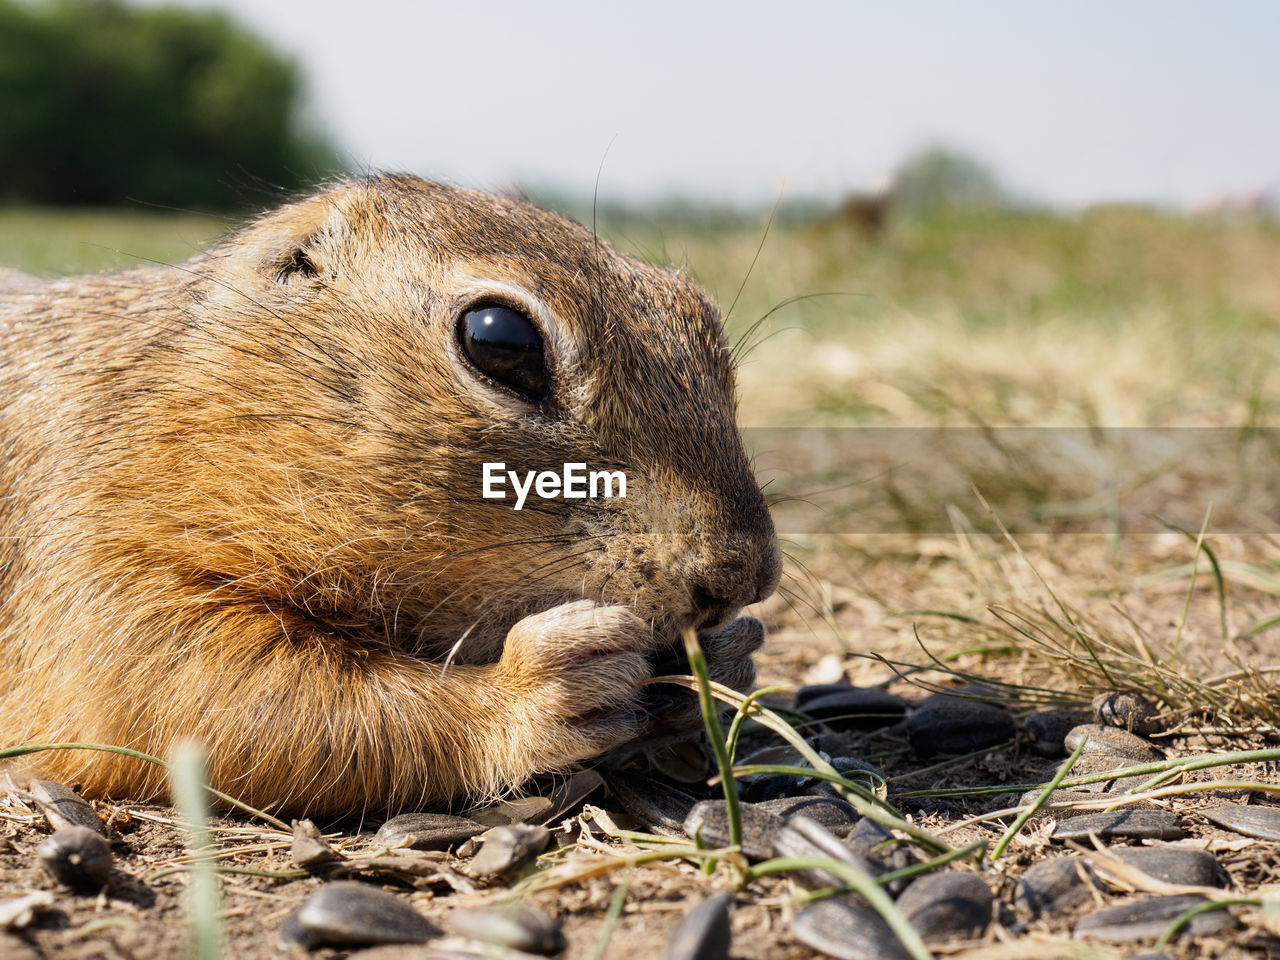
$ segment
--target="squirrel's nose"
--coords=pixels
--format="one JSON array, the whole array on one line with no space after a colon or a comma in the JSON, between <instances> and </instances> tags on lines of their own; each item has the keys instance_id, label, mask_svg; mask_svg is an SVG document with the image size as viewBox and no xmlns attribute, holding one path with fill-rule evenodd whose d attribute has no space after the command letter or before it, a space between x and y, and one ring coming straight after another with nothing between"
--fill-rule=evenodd
<instances>
[{"instance_id":1,"label":"squirrel's nose","mask_svg":"<svg viewBox=\"0 0 1280 960\"><path fill-rule=\"evenodd\" d=\"M779 545L774 541L772 549L766 555L757 568L755 582L755 594L749 602L753 603L765 600L774 592L779 585L782 567L782 558Z\"/></svg>"},{"instance_id":2,"label":"squirrel's nose","mask_svg":"<svg viewBox=\"0 0 1280 960\"><path fill-rule=\"evenodd\" d=\"M692 618L697 629L705 629L722 623L746 605L761 601L770 595L778 584L781 568L780 552L775 542L763 559L752 568L745 564L735 563L717 565L690 584L690 597L693 605Z\"/></svg>"},{"instance_id":3,"label":"squirrel's nose","mask_svg":"<svg viewBox=\"0 0 1280 960\"><path fill-rule=\"evenodd\" d=\"M702 629L715 626L723 622L734 607L733 602L727 595L720 593L701 584L694 584L690 591L693 606L692 617L695 628Z\"/></svg>"}]
</instances>

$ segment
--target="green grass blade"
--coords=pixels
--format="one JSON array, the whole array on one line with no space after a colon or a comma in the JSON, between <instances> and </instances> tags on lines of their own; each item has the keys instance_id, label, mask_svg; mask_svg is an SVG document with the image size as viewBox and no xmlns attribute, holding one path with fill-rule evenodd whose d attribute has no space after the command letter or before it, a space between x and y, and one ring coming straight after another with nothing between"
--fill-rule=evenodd
<instances>
[{"instance_id":1,"label":"green grass blade","mask_svg":"<svg viewBox=\"0 0 1280 960\"><path fill-rule=\"evenodd\" d=\"M742 832L737 783L733 776L732 763L723 731L721 727L704 656L697 639L696 631L688 628L683 635L686 652L692 673L697 680L697 689L700 707L710 743L720 769L723 790L727 806L731 845L740 848Z\"/></svg>"},{"instance_id":2,"label":"green grass blade","mask_svg":"<svg viewBox=\"0 0 1280 960\"><path fill-rule=\"evenodd\" d=\"M999 858L1013 838L1048 799L1066 777L1083 752L1088 740L1087 733L1076 748L1049 783L1045 787L1026 811L1019 815L1001 837L992 851L990 859L995 860Z\"/></svg>"},{"instance_id":3,"label":"green grass blade","mask_svg":"<svg viewBox=\"0 0 1280 960\"><path fill-rule=\"evenodd\" d=\"M624 907L626 899L629 894L634 872L634 866L628 866L611 900L590 960L602 960L605 956L611 936Z\"/></svg>"},{"instance_id":4,"label":"green grass blade","mask_svg":"<svg viewBox=\"0 0 1280 960\"><path fill-rule=\"evenodd\" d=\"M210 847L211 841L207 827L207 805L205 800L203 747L188 740L176 745L169 768L173 798L184 823L188 849L197 857ZM201 857L189 865L191 877L188 889L188 910L190 929L190 956L195 960L220 960L223 955L223 934L221 923L219 890L213 862L207 858Z\"/></svg>"},{"instance_id":5,"label":"green grass blade","mask_svg":"<svg viewBox=\"0 0 1280 960\"><path fill-rule=\"evenodd\" d=\"M1156 943L1153 949L1157 952L1163 951L1177 935L1184 926L1201 914L1235 905L1262 906L1262 901L1258 899L1248 898L1209 901L1190 908L1173 920L1169 927Z\"/></svg>"},{"instance_id":6,"label":"green grass blade","mask_svg":"<svg viewBox=\"0 0 1280 960\"><path fill-rule=\"evenodd\" d=\"M62 742L45 744L32 744L0 749L0 760L48 750L70 750L77 749L92 750L115 753L154 764L170 770L170 764L164 760L139 751L114 745L79 742ZM265 821L286 833L291 833L290 826L274 816L250 806L205 784L206 790L221 801L233 807Z\"/></svg>"}]
</instances>

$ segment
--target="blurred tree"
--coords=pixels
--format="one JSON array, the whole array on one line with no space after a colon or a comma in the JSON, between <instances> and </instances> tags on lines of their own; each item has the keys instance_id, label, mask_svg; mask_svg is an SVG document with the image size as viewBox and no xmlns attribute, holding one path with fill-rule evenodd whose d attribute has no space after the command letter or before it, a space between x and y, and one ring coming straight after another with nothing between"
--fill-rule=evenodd
<instances>
[{"instance_id":1,"label":"blurred tree","mask_svg":"<svg viewBox=\"0 0 1280 960\"><path fill-rule=\"evenodd\" d=\"M1007 192L987 166L966 154L947 147L932 146L912 154L904 160L895 173L891 189L896 207L910 214L923 215L959 209L975 209L1007 206L1011 202Z\"/></svg>"},{"instance_id":2,"label":"blurred tree","mask_svg":"<svg viewBox=\"0 0 1280 960\"><path fill-rule=\"evenodd\" d=\"M31 202L109 204L129 199L185 207L232 207L257 203L253 188L260 186L295 188L337 168L336 154L299 121L299 69L223 14L169 8L138 10L115 0L61 0L38 4L0 0L0 197Z\"/></svg>"}]
</instances>

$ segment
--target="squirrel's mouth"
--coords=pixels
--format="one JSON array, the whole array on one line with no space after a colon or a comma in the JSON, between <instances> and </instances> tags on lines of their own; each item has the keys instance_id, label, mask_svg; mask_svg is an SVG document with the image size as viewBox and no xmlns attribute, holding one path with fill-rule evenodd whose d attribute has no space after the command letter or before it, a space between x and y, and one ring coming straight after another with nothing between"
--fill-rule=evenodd
<instances>
[{"instance_id":1,"label":"squirrel's mouth","mask_svg":"<svg viewBox=\"0 0 1280 960\"><path fill-rule=\"evenodd\" d=\"M649 624L653 633L644 647L656 676L664 673L687 674L689 669L681 634L690 627L702 633L713 631L735 619L741 608L738 603L707 596L696 596L697 587L691 591L681 590L665 597L646 597L644 593L625 595L607 590L549 589L521 596L508 592L486 602L442 617L444 611L437 609L417 620L415 628L399 635L397 645L405 653L424 660L477 664L499 661L507 634L520 620L566 603L585 600L604 605L628 605L636 615Z\"/></svg>"}]
</instances>

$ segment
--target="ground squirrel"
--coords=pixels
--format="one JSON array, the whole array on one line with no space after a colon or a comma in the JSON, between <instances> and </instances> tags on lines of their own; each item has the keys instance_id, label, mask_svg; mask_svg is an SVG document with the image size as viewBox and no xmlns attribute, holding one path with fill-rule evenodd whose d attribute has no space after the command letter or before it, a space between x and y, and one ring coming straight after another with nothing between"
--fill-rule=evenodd
<instances>
[{"instance_id":1,"label":"ground squirrel","mask_svg":"<svg viewBox=\"0 0 1280 960\"><path fill-rule=\"evenodd\" d=\"M178 738L197 737L209 749L211 783L253 805L288 813L327 815L396 810L505 790L537 772L560 769L645 734L641 684L686 626L700 629L715 678L742 688L754 681L749 655L764 637L758 622L735 613L775 589L781 559L770 516L736 430L733 368L718 309L693 282L618 253L584 228L524 203L398 175L342 181L263 216L183 265L45 282L0 270L0 743L102 741L163 755ZM139 798L163 792L163 771L110 753L53 750L35 756L43 774L81 783L88 795ZM578 464L626 475L626 496L497 498L482 495L486 462L523 475Z\"/></svg>"}]
</instances>

